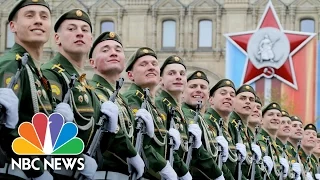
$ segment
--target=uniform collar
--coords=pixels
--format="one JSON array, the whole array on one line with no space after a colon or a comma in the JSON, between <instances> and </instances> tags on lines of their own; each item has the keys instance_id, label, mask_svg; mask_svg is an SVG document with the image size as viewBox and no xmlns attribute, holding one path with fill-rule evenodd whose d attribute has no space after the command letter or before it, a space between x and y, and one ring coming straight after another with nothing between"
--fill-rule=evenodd
<instances>
[{"instance_id":1,"label":"uniform collar","mask_svg":"<svg viewBox=\"0 0 320 180\"><path fill-rule=\"evenodd\" d=\"M25 49L25 48L20 45L21 44L15 43L12 47L9 52L16 53L14 54L18 54L22 57L24 53L28 53ZM31 66L34 69L36 69L39 71L38 67L37 69L36 67L34 62L31 56L29 55L27 64Z\"/></svg>"},{"instance_id":2,"label":"uniform collar","mask_svg":"<svg viewBox=\"0 0 320 180\"><path fill-rule=\"evenodd\" d=\"M93 81L97 84L95 85L97 88L98 84L99 84L104 87L110 90L114 91L114 89L108 81L106 80L101 76L97 74L94 74L92 78L92 82Z\"/></svg>"},{"instance_id":3,"label":"uniform collar","mask_svg":"<svg viewBox=\"0 0 320 180\"><path fill-rule=\"evenodd\" d=\"M78 77L79 77L79 73L78 72L74 67L69 61L69 60L60 53L57 53L54 59L65 69L65 71L71 75L75 73L77 76Z\"/></svg>"},{"instance_id":4,"label":"uniform collar","mask_svg":"<svg viewBox=\"0 0 320 180\"><path fill-rule=\"evenodd\" d=\"M212 115L215 119L219 120L221 117L214 109L210 107L210 108L207 109L206 113Z\"/></svg>"},{"instance_id":5,"label":"uniform collar","mask_svg":"<svg viewBox=\"0 0 320 180\"><path fill-rule=\"evenodd\" d=\"M177 107L178 105L178 104L174 98L166 91L165 90L161 90L160 92L160 96L167 99L172 105L173 107Z\"/></svg>"}]
</instances>

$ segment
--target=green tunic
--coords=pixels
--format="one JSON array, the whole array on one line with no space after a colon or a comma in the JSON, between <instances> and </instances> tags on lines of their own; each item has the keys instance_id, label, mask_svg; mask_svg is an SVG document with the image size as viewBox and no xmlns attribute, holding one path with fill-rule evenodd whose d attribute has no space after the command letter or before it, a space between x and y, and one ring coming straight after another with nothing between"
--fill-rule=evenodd
<instances>
[{"instance_id":1,"label":"green tunic","mask_svg":"<svg viewBox=\"0 0 320 180\"><path fill-rule=\"evenodd\" d=\"M287 140L286 153L288 158L289 164L293 164L294 163L299 162L299 159L298 161L296 157L297 155L297 149L288 141ZM295 175L291 170L288 177L291 179L294 179ZM302 178L302 174L300 177ZM300 164L302 167L301 163ZM277 142L278 144L278 141Z\"/></svg>"},{"instance_id":2,"label":"green tunic","mask_svg":"<svg viewBox=\"0 0 320 180\"><path fill-rule=\"evenodd\" d=\"M315 180L315 175L317 172L317 161L315 157L311 154L312 155L307 155L302 148L300 148L299 153L300 158L302 163L303 163L303 169L302 174L304 174L308 172L310 172Z\"/></svg>"},{"instance_id":3,"label":"green tunic","mask_svg":"<svg viewBox=\"0 0 320 180\"><path fill-rule=\"evenodd\" d=\"M174 160L173 167L179 177L181 177L185 175L188 171L188 169L183 160L186 155L186 153L188 150L188 141L187 124L182 112L181 108L170 94L163 90L162 90L156 98L156 106L160 112L167 120L166 122L167 122L166 126L169 131L170 125L171 117L169 117L169 111L172 106L175 110L176 110L173 119L174 119L175 129L177 129L180 133L181 141L181 145L179 149L180 150L174 151ZM169 160L169 149L167 152L167 160Z\"/></svg>"},{"instance_id":4,"label":"green tunic","mask_svg":"<svg viewBox=\"0 0 320 180\"><path fill-rule=\"evenodd\" d=\"M235 112L232 112L229 117L229 131L233 139L233 143L236 144L238 143L237 139L238 135L238 120L241 120L241 128L240 132L241 140L243 142L238 142L241 143L242 143L246 146L247 156L245 161L243 162L241 167L242 171L242 175L246 178L250 178L251 174L252 160L253 159L252 155L251 144L254 140L254 134L247 125L242 123L243 122L239 115ZM260 165L257 164L255 170L255 179L263 179L263 176L261 170Z\"/></svg>"},{"instance_id":5,"label":"green tunic","mask_svg":"<svg viewBox=\"0 0 320 180\"><path fill-rule=\"evenodd\" d=\"M226 163L224 163L222 168L225 179L236 179L236 175L237 155L235 145L232 140L232 138L228 130L227 124L223 121L223 126L222 133L225 138L228 142L229 152L229 157ZM209 107L204 115L204 119L206 122L208 127L206 132L203 132L203 136L202 141L206 146L206 150L210 152L210 150L208 150L209 145L206 141L205 134L208 134L208 136L212 135L214 140L214 142L210 141L210 147L212 154L216 156L217 146L214 138L218 135L219 123L219 121L221 117L214 109L210 108ZM208 132L210 133L205 133Z\"/></svg>"},{"instance_id":6,"label":"green tunic","mask_svg":"<svg viewBox=\"0 0 320 180\"><path fill-rule=\"evenodd\" d=\"M52 103L53 104L50 86L46 78L42 74L42 72L35 66L33 58L29 56L27 65L26 66L21 73L17 85L15 85L14 90L19 100L19 121L15 129L12 130L4 127L1 131L1 146L7 153L7 158L16 158L20 157L13 152L11 146L12 143L15 138L19 137L18 133L18 129L19 125L23 122L31 122L32 118L36 112L43 112L48 116L52 113L53 109ZM27 52L23 47L18 44L14 44L11 50L0 57L0 83L1 87L6 87L9 83L12 76L14 76L18 68L18 64L17 57L22 56ZM28 177L36 177L40 176L43 172L43 165L40 161L36 161L36 166L41 168L38 170L32 170L24 171ZM38 156L26 156L32 159Z\"/></svg>"},{"instance_id":7,"label":"green tunic","mask_svg":"<svg viewBox=\"0 0 320 180\"><path fill-rule=\"evenodd\" d=\"M161 114L157 109L152 101L153 101L151 97L148 97L147 109L151 114L153 118L154 123L155 135L152 139L148 136L144 134L143 141L143 151L142 156L146 164L147 168L147 173L145 173L144 177L150 179L161 179L159 172L165 167L167 162L166 159L167 144L166 142L167 136L167 132L165 124L166 119ZM127 98L128 104L131 108L134 114L140 109L142 104L144 100L144 96L143 89L135 84L132 84L129 88L123 95Z\"/></svg>"},{"instance_id":8,"label":"green tunic","mask_svg":"<svg viewBox=\"0 0 320 180\"><path fill-rule=\"evenodd\" d=\"M97 123L101 115L100 110L100 102L98 98L95 94L92 87L89 86L84 74L80 75L71 63L62 55L59 53L51 60L45 64L41 67L45 76L49 79L52 89L53 93L52 93L57 102L61 102L64 98L67 92L69 83L72 75L75 74L77 78L75 81L69 101L69 103L73 110L74 114L74 123L76 123L78 127L78 137L82 139L84 143L85 147L83 152L87 152L93 138L97 129ZM97 156L96 160L99 166L103 166L104 160L101 156L106 150L112 147L115 133L111 133L105 132L101 140L100 148L98 151ZM56 178L66 178L56 174Z\"/></svg>"},{"instance_id":9,"label":"green tunic","mask_svg":"<svg viewBox=\"0 0 320 180\"><path fill-rule=\"evenodd\" d=\"M276 140L272 139L267 132L263 129L261 129L261 131L258 137L258 141L262 151L262 156L270 156L273 161L274 165L272 172L269 176L270 176L270 179L277 179L279 178L280 166L280 159L281 153L278 149L278 144L277 146ZM269 138L269 145L266 144L266 140L268 136ZM266 154L266 151L268 147L268 154Z\"/></svg>"},{"instance_id":10,"label":"green tunic","mask_svg":"<svg viewBox=\"0 0 320 180\"><path fill-rule=\"evenodd\" d=\"M133 125L134 117L131 110L127 104L127 103L123 96L119 93L117 97L115 102L119 109L119 124L120 130L115 137L114 142L104 154L104 165L103 170L110 171L119 172L125 174L129 174L128 169L126 158L135 156L137 153L132 143L133 139L134 126ZM114 91L114 88L102 77L94 73L91 83L90 81L91 86L95 88L95 92L101 102L107 101Z\"/></svg>"},{"instance_id":11,"label":"green tunic","mask_svg":"<svg viewBox=\"0 0 320 180\"><path fill-rule=\"evenodd\" d=\"M190 172L194 180L195 179L214 179L222 175L222 172L218 167L213 156L205 149L204 144L197 149L194 148L192 154L192 159L190 165ZM193 120L195 115L196 115L196 111L190 106L185 103L184 103L182 107L182 110L186 119L188 124L190 123L188 122ZM201 115L199 117L200 122L198 122L199 125L202 130L205 128L201 127L204 124L206 124L203 119Z\"/></svg>"}]
</instances>

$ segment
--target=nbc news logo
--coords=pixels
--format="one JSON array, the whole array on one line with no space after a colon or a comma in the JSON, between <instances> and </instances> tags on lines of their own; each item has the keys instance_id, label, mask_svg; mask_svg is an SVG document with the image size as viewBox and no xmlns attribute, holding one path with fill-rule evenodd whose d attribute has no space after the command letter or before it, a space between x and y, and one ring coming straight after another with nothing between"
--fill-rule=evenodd
<instances>
[{"instance_id":1,"label":"nbc news logo","mask_svg":"<svg viewBox=\"0 0 320 180\"><path fill-rule=\"evenodd\" d=\"M58 113L54 113L49 116L49 119L44 113L36 113L32 119L32 123L28 122L24 122L19 126L18 131L19 136L12 142L12 151L18 155L27 155L31 156L34 155L41 156L46 155L52 158L25 158L11 159L11 166L12 170L16 167L22 170L27 170L32 169L39 171L40 167L36 167L37 161L42 161L46 171L49 167L54 170L61 170L63 165L65 170L72 169L76 166L78 170L84 170L84 158L70 158L72 157L61 158L61 156L69 155L73 156L81 154L84 148L84 143L80 138L76 137L78 133L78 128L74 123L70 122L65 123L62 115ZM53 155L59 155L59 158L54 158Z\"/></svg>"}]
</instances>

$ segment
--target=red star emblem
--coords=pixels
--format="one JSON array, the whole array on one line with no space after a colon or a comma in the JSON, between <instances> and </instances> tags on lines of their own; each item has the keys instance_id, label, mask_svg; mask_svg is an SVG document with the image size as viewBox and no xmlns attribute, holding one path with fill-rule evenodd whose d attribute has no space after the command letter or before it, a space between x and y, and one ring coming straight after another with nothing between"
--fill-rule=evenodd
<instances>
[{"instance_id":1,"label":"red star emblem","mask_svg":"<svg viewBox=\"0 0 320 180\"><path fill-rule=\"evenodd\" d=\"M263 77L268 78L274 77L285 83L293 88L298 89L297 85L296 78L293 66L292 57L307 43L313 38L315 34L311 33L306 33L291 31L287 31L283 29L280 23L277 15L271 2L269 1L266 8L264 13L256 30L255 31L251 31L236 33L227 34L226 37L229 40L245 54L247 58L242 80L242 84L250 84L254 82ZM249 58L248 53L248 46L250 39L255 33L265 28L274 28L284 33L289 43L289 54L286 54L284 63L281 63L280 67L275 68L270 66L258 67L254 65L253 60Z\"/></svg>"}]
</instances>

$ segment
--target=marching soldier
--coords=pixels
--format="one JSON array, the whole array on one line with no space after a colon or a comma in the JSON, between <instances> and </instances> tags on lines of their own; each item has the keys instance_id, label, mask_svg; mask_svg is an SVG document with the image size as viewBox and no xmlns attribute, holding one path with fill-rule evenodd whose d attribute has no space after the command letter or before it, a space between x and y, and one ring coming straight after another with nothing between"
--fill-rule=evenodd
<instances>
[{"instance_id":1,"label":"marching soldier","mask_svg":"<svg viewBox=\"0 0 320 180\"><path fill-rule=\"evenodd\" d=\"M257 96L256 95L255 100L254 107L252 111L252 112L248 118L248 128L252 131L250 132L255 132L255 128L257 127L261 127L262 113L262 103L259 97Z\"/></svg>"},{"instance_id":2,"label":"marching soldier","mask_svg":"<svg viewBox=\"0 0 320 180\"><path fill-rule=\"evenodd\" d=\"M317 133L317 136L316 145L313 149L312 154L313 152L313 157L315 158L317 166L317 174L315 174L315 178L318 180L320 179L320 161L319 163L320 157L320 133Z\"/></svg>"},{"instance_id":3,"label":"marching soldier","mask_svg":"<svg viewBox=\"0 0 320 180\"><path fill-rule=\"evenodd\" d=\"M161 114L156 107L154 102L156 90L156 88L160 81L160 68L158 63L157 56L153 50L147 47L141 47L132 54L127 64L126 71L129 79L133 82L132 84L124 95L127 99L130 106L133 112L137 117L141 117L144 121L149 131L144 137L142 154L148 171L145 173L144 177L150 179L160 179L161 177L167 179L177 179L177 174L171 166L169 162L167 162L165 156L168 149L167 144L167 132L165 123L166 119ZM140 109L145 98L147 98L147 110L143 109ZM149 88L150 92L150 96L145 97L143 89L145 88Z\"/></svg>"},{"instance_id":4,"label":"marching soldier","mask_svg":"<svg viewBox=\"0 0 320 180\"><path fill-rule=\"evenodd\" d=\"M179 179L192 179L187 167L183 160L187 153L188 149L188 141L187 124L182 112L181 108L182 100L182 94L186 85L187 81L186 72L186 68L181 58L175 55L168 57L164 62L160 69L160 73L161 79L160 83L161 89L159 95L155 98L156 106L159 110L162 115L166 117L165 119L167 119L166 124L167 129L169 129L168 134L173 138L175 143L174 147L174 155L173 168L177 173ZM174 115L170 114L170 109L172 108L176 109ZM166 157L170 160L170 153L168 149ZM175 137L174 134L180 134L180 137ZM171 126L171 118L175 119Z\"/></svg>"},{"instance_id":5,"label":"marching soldier","mask_svg":"<svg viewBox=\"0 0 320 180\"><path fill-rule=\"evenodd\" d=\"M291 164L298 163L300 168L299 168L292 166L292 170L294 171L293 177L299 177L301 178L303 167L301 160L298 153L298 148L301 148L300 143L301 145L301 140L303 136L303 131L304 131L302 127L302 121L296 116L290 116L291 122L290 135L287 141L287 145L286 150L287 148L287 154L289 154L289 160ZM299 171L300 169L300 173Z\"/></svg>"},{"instance_id":6,"label":"marching soldier","mask_svg":"<svg viewBox=\"0 0 320 180\"><path fill-rule=\"evenodd\" d=\"M290 116L287 111L283 110L282 109L281 115L282 113L282 117L280 119L280 126L277 132L277 138L276 143L279 151L281 155L284 155L285 157L291 165L292 172L289 172L289 175L287 179L289 179L293 177L297 174L297 177L300 177L301 173L301 165L295 160L296 158L293 154L289 153L288 148L288 138L290 137L291 133L292 126L291 125L291 120Z\"/></svg>"},{"instance_id":7,"label":"marching soldier","mask_svg":"<svg viewBox=\"0 0 320 180\"><path fill-rule=\"evenodd\" d=\"M204 141L203 142L206 146L206 150L216 157L217 155L217 150L216 146L211 139L210 144L206 144L206 139L213 135L213 137L217 136L219 131L219 125L221 119L222 121L222 126L221 130L223 135L228 141L228 149L229 153L228 160L223 164L222 169L225 179L231 180L236 178L234 176L236 171L237 157L236 151L236 147L232 140L232 138L228 130L228 117L230 113L233 109L235 94L235 88L234 84L231 80L227 79L222 79L213 86L210 91L210 96L209 100L210 106L206 111L204 115L204 119L208 125L208 131L203 132Z\"/></svg>"},{"instance_id":8,"label":"marching soldier","mask_svg":"<svg viewBox=\"0 0 320 180\"><path fill-rule=\"evenodd\" d=\"M280 120L280 119L282 115L280 106L276 103L271 103L265 107L262 112L262 129L258 138L258 140L262 150L262 152L265 156L270 155L272 159L272 164L265 163L267 167L272 167L273 165L273 170L271 174L270 173L270 168L268 168L269 175L270 179L278 179L280 175L280 166L282 166L284 170L283 171L283 177L287 179L289 167L288 160L283 157L281 157L281 153L278 149L278 146L276 142L276 135L279 128Z\"/></svg>"},{"instance_id":9,"label":"marching soldier","mask_svg":"<svg viewBox=\"0 0 320 180\"><path fill-rule=\"evenodd\" d=\"M120 112L119 115L119 125L123 133L117 133L114 142L109 148L107 152L103 154L105 159L103 171L97 171L95 178L98 179L109 179L128 180L128 167L126 160L128 157L129 166L133 166L138 174L138 178L142 176L144 171L144 163L140 156L137 153L132 144L134 128L134 118L132 112L123 96L119 93L116 99L115 103L118 107ZM94 42L89 54L90 63L95 73L92 78L92 82L91 83L94 88L97 95L101 102L106 102L108 100L115 90L116 83L125 67L125 57L120 37L115 32L104 32Z\"/></svg>"},{"instance_id":10,"label":"marching soldier","mask_svg":"<svg viewBox=\"0 0 320 180\"><path fill-rule=\"evenodd\" d=\"M189 133L193 135L194 139L192 157L190 165L190 171L192 175L193 179L213 179L220 180L224 179L223 173L218 167L215 161L213 156L207 151L202 143L202 130L207 131L206 123L201 112L204 112L206 104L209 98L209 81L205 73L201 71L194 71L187 79L187 86L184 91L183 95L184 99L184 102L182 106L182 110L188 124L188 129ZM228 156L227 153L228 153L227 148L228 145L225 139L222 137L219 141L224 148L225 161ZM202 104L198 117L198 122L194 122L194 118L197 114L197 104L200 100Z\"/></svg>"},{"instance_id":11,"label":"marching soldier","mask_svg":"<svg viewBox=\"0 0 320 180\"><path fill-rule=\"evenodd\" d=\"M254 137L254 134L248 126L248 119L251 115L254 108L255 104L256 97L255 92L251 86L247 85L243 85L237 89L234 107L234 111L230 114L229 119L229 130L233 138L233 142L237 145L237 149L241 156L245 158L241 164L242 175L249 178L250 174L250 170L252 162L252 151L255 155L255 162L259 162L261 158L261 151L260 147L256 144L252 143L251 137ZM261 171L256 167L255 178L260 179L262 178ZM263 158L263 161L269 162L272 160L267 156ZM241 124L241 128L239 133L238 131L238 125L239 121ZM238 132L240 135L240 140L243 142L238 142Z\"/></svg>"},{"instance_id":12,"label":"marching soldier","mask_svg":"<svg viewBox=\"0 0 320 180\"><path fill-rule=\"evenodd\" d=\"M18 125L24 122L30 122L36 113L41 112L49 116L53 111L62 114L66 120L74 119L70 106L65 103L59 103L56 107L52 98L50 86L45 76L43 76L40 67L40 63L43 53L43 46L49 39L51 28L51 12L48 3L43 0L34 1L30 0L20 0L15 5L9 14L8 20L11 30L14 34L15 43L12 48L0 58L0 87L7 87L9 83L18 70L16 69L21 69L21 74L17 80L17 84L13 86L13 90L8 88L0 88L0 104L6 109L4 117L5 126L1 130L1 146L7 155L1 154L1 162L10 158L20 158L12 150L11 146L14 139L18 137ZM37 180L49 180L54 178L48 171L44 171L43 163L37 160L35 165L39 170L32 169L22 171L19 169L12 170L7 162L4 167L1 163L0 174L0 179L24 179L31 178ZM23 156L32 159L38 158L36 156Z\"/></svg>"},{"instance_id":13,"label":"marching soldier","mask_svg":"<svg viewBox=\"0 0 320 180\"><path fill-rule=\"evenodd\" d=\"M63 100L67 92L69 84L71 80L71 76L76 75L76 79L74 83L74 87L71 92L69 102L72 106L75 115L73 120L77 125L79 130L78 137L82 139L85 145L84 152L86 152L90 145L98 125L96 124L100 117L100 111L104 114L109 117L108 120L107 130L104 134L100 148L97 151L97 158L99 165L103 164L103 160L102 155L112 144L116 135L118 118L118 107L113 103L109 101L106 102L101 105L92 88L89 84L84 73L84 64L87 59L92 43L92 28L90 19L87 13L79 9L72 9L59 17L54 26L55 36L55 40L59 51L55 57L47 63L42 66L43 72L49 80L51 85L54 98L59 102ZM82 154L81 156L85 159L84 168L80 173L88 178L93 178L97 168L97 163L92 157ZM54 173L55 179L66 179L74 176L75 172L72 170L55 170Z\"/></svg>"},{"instance_id":14,"label":"marching soldier","mask_svg":"<svg viewBox=\"0 0 320 180\"><path fill-rule=\"evenodd\" d=\"M301 148L299 151L300 158L304 165L304 171L303 175L305 178L303 179L309 180L313 180L313 179L317 173L317 162L315 158L312 158L312 151L316 144L317 136L317 131L316 127L312 124L307 124L304 128L303 136L301 142ZM316 175L319 176L319 175L320 174Z\"/></svg>"}]
</instances>

